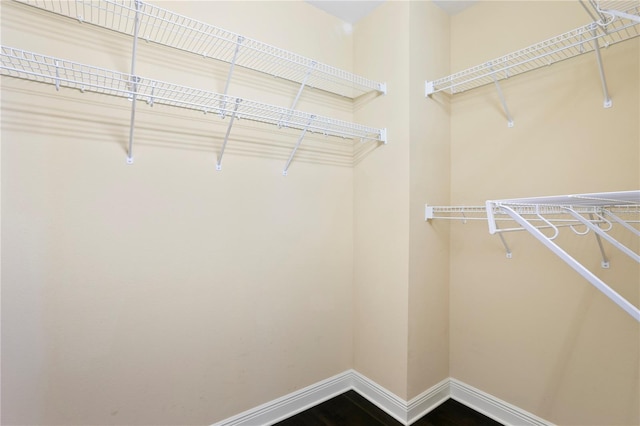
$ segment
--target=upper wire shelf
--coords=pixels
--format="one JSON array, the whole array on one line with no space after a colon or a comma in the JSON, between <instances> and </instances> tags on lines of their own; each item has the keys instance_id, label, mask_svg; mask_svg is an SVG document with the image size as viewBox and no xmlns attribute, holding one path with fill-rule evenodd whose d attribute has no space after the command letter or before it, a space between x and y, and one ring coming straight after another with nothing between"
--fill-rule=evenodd
<instances>
[{"instance_id":1,"label":"upper wire shelf","mask_svg":"<svg viewBox=\"0 0 640 426\"><path fill-rule=\"evenodd\" d=\"M210 58L236 64L240 66L351 98L373 91L386 93L386 85L279 48L190 18L139 0L15 0L23 3L58 14L132 36L134 35L135 21L137 12L139 17L139 38L145 40Z\"/></svg>"},{"instance_id":2,"label":"upper wire shelf","mask_svg":"<svg viewBox=\"0 0 640 426\"><path fill-rule=\"evenodd\" d=\"M329 136L345 138L357 138L363 141L377 141L386 142L386 134L385 130L352 123L235 97L132 75L38 54L10 47L2 46L0 71L4 75L56 85L57 89L64 87L133 99L134 93L137 100L145 101L148 105L159 104L219 114L223 117L233 115L239 119L246 119L269 124L303 130Z\"/></svg>"},{"instance_id":3,"label":"upper wire shelf","mask_svg":"<svg viewBox=\"0 0 640 426\"><path fill-rule=\"evenodd\" d=\"M466 91L555 63L595 50L597 42L606 47L610 45L636 37L640 35L640 3L636 1L616 2L609 6L627 7L621 11L626 17L615 16L610 13L602 15L609 18L604 23L599 20L565 33L479 65L436 80L425 82L425 92L427 96L444 90L452 94Z\"/></svg>"}]
</instances>

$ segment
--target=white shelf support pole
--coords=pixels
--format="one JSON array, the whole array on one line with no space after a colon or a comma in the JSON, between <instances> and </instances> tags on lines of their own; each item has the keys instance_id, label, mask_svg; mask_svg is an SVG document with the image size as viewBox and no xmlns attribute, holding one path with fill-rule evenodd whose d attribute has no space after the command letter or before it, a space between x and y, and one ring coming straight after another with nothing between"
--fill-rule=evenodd
<instances>
[{"instance_id":1,"label":"white shelf support pole","mask_svg":"<svg viewBox=\"0 0 640 426\"><path fill-rule=\"evenodd\" d=\"M501 205L501 209L524 228L544 245L552 251L566 263L586 279L594 286L636 320L640 323L640 310L624 298L566 252L520 215L508 206Z\"/></svg>"},{"instance_id":2,"label":"white shelf support pole","mask_svg":"<svg viewBox=\"0 0 640 426\"><path fill-rule=\"evenodd\" d=\"M604 103L603 101L604 108L610 108L612 105L612 101L609 95L608 89L605 76L600 50L599 41L597 37L597 26L594 24L592 32L594 39L593 41L594 45L594 50L596 55L602 86L603 93L604 97Z\"/></svg>"},{"instance_id":3,"label":"white shelf support pole","mask_svg":"<svg viewBox=\"0 0 640 426\"><path fill-rule=\"evenodd\" d=\"M312 115L303 130L296 143L284 168L283 173L284 176L287 176L288 172L288 169L294 157L296 152L300 145L309 127L312 123L316 116Z\"/></svg>"},{"instance_id":4,"label":"white shelf support pole","mask_svg":"<svg viewBox=\"0 0 640 426\"><path fill-rule=\"evenodd\" d=\"M607 269L611 266L609 260L606 255L601 239L600 235L596 233L594 233L600 252L602 257L601 266L603 269ZM590 219L593 221L594 219L593 214L589 214ZM589 227L588 229L587 227L587 233L588 231Z\"/></svg>"},{"instance_id":5,"label":"white shelf support pole","mask_svg":"<svg viewBox=\"0 0 640 426\"><path fill-rule=\"evenodd\" d=\"M309 78L313 71L316 67L318 62L314 61L313 61L307 71L295 98L290 108L292 110L294 110L304 89Z\"/></svg>"},{"instance_id":6,"label":"white shelf support pole","mask_svg":"<svg viewBox=\"0 0 640 426\"><path fill-rule=\"evenodd\" d=\"M499 228L497 222L495 222L496 230L496 231L498 234L505 249L507 258L510 259L512 258L512 252L507 244L502 232L499 231Z\"/></svg>"},{"instance_id":7,"label":"white shelf support pole","mask_svg":"<svg viewBox=\"0 0 640 426\"><path fill-rule=\"evenodd\" d=\"M134 24L134 26L131 72L131 97L130 99L132 103L130 125L129 140L127 158L127 164L133 164L133 151L132 153L133 144L137 95L139 78L135 74L135 69L137 50L137 45L140 21L140 15L139 11L140 7L140 0L134 0L136 10Z\"/></svg>"},{"instance_id":8,"label":"white shelf support pole","mask_svg":"<svg viewBox=\"0 0 640 426\"><path fill-rule=\"evenodd\" d=\"M317 66L317 62L313 61L309 68L307 70L303 79L300 87L296 95L290 108L290 111L286 118L281 117L280 121L277 126L280 128L286 125L286 124L290 119L302 93L310 76L312 72Z\"/></svg>"},{"instance_id":9,"label":"white shelf support pole","mask_svg":"<svg viewBox=\"0 0 640 426\"><path fill-rule=\"evenodd\" d=\"M223 99L221 103L221 109L220 114L223 119L226 115L225 109L226 111L226 101L229 87L232 76L236 63L237 58L241 45L244 40L244 36L238 36L237 39L235 48L229 71L225 85L224 91L224 95Z\"/></svg>"},{"instance_id":10,"label":"white shelf support pole","mask_svg":"<svg viewBox=\"0 0 640 426\"><path fill-rule=\"evenodd\" d=\"M511 127L510 128L514 126L514 122L511 114L506 103L503 93L494 72L493 73L493 68L491 68L492 74L491 72L491 76L495 85L502 105L506 116L508 121L508 127Z\"/></svg>"},{"instance_id":11,"label":"white shelf support pole","mask_svg":"<svg viewBox=\"0 0 640 426\"><path fill-rule=\"evenodd\" d=\"M221 149L221 151L216 164L216 170L218 171L222 170L221 163L230 133L234 120L236 116L239 105L242 100L239 98L237 98L236 101L233 113L232 113L227 129Z\"/></svg>"}]
</instances>

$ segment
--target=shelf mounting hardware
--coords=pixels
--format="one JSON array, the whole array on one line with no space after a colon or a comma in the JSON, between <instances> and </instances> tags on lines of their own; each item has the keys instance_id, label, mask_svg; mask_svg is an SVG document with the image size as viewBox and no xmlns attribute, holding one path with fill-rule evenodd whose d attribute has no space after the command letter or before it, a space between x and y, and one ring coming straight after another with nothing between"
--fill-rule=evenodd
<instances>
[{"instance_id":1,"label":"shelf mounting hardware","mask_svg":"<svg viewBox=\"0 0 640 426\"><path fill-rule=\"evenodd\" d=\"M304 128L297 141L292 152L291 153L284 168L283 172L283 176L287 176L289 167L307 131L311 125L315 118L315 115L312 115Z\"/></svg>"},{"instance_id":2,"label":"shelf mounting hardware","mask_svg":"<svg viewBox=\"0 0 640 426\"><path fill-rule=\"evenodd\" d=\"M140 4L140 0L135 0L135 7L136 11L134 21L134 30L132 54L131 73L131 96L130 98L132 103L131 108L130 128L129 135L129 140L127 158L127 164L133 164L133 144L137 98L138 86L139 80L135 73L136 58L137 50L137 44L140 20L139 18Z\"/></svg>"},{"instance_id":3,"label":"shelf mounting hardware","mask_svg":"<svg viewBox=\"0 0 640 426\"><path fill-rule=\"evenodd\" d=\"M237 111L241 101L243 101L239 98L236 98L235 106L228 125L227 129L221 149L221 151L216 164L216 170L218 171L222 170L221 162L227 143L234 120L236 117Z\"/></svg>"},{"instance_id":4,"label":"shelf mounting hardware","mask_svg":"<svg viewBox=\"0 0 640 426\"><path fill-rule=\"evenodd\" d=\"M230 65L229 71L225 85L224 91L224 95L225 95L221 104L220 114L222 118L225 118L226 112L226 106L228 91L233 72L235 67L238 55L241 45L244 41L244 37L238 34L234 53Z\"/></svg>"},{"instance_id":5,"label":"shelf mounting hardware","mask_svg":"<svg viewBox=\"0 0 640 426\"><path fill-rule=\"evenodd\" d=\"M599 41L597 37L597 24L594 23L592 31L593 37L594 49L596 56L599 70L599 74L601 79L602 87L604 98L604 103L603 101L604 108L610 108L612 105L612 101L609 95L608 89L604 72L600 50Z\"/></svg>"},{"instance_id":6,"label":"shelf mounting hardware","mask_svg":"<svg viewBox=\"0 0 640 426\"><path fill-rule=\"evenodd\" d=\"M496 87L498 94L500 100L504 110L506 116L508 121L508 127L510 128L514 126L514 122L511 114L506 103L504 96L495 74L493 67L490 67L491 72L491 76Z\"/></svg>"},{"instance_id":7,"label":"shelf mounting hardware","mask_svg":"<svg viewBox=\"0 0 640 426\"><path fill-rule=\"evenodd\" d=\"M607 257L599 234L595 233L594 234L602 257L601 266L604 269L609 269L610 265L609 259ZM593 213L590 213L589 216L592 221L594 220L594 216ZM585 235L588 230L589 230L588 227L586 232L585 230ZM575 228L574 231L575 233Z\"/></svg>"},{"instance_id":8,"label":"shelf mounting hardware","mask_svg":"<svg viewBox=\"0 0 640 426\"><path fill-rule=\"evenodd\" d=\"M290 108L291 111L295 110L296 106L303 91L310 76L313 71L317 66L317 62L313 60L306 72L299 89L296 95ZM288 121L291 117L291 112L284 120L279 123L278 127L282 127L284 121Z\"/></svg>"}]
</instances>

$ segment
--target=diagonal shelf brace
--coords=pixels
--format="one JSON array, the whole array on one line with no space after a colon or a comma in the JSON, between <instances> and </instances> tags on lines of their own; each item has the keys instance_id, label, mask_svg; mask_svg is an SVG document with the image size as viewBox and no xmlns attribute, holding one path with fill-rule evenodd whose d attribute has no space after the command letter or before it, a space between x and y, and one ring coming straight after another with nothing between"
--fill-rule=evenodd
<instances>
[{"instance_id":1,"label":"diagonal shelf brace","mask_svg":"<svg viewBox=\"0 0 640 426\"><path fill-rule=\"evenodd\" d=\"M511 114L506 103L503 93L494 72L493 73L493 68L490 68L492 72L491 75L493 81L496 87L498 94L500 100L504 110L506 116L508 121L508 127L510 128L514 126L514 122Z\"/></svg>"},{"instance_id":2,"label":"diagonal shelf brace","mask_svg":"<svg viewBox=\"0 0 640 426\"><path fill-rule=\"evenodd\" d=\"M244 36L238 35L235 48L225 86L224 91L224 96L221 102L220 114L223 119L227 113L225 111L226 109L227 96L232 76L236 63L238 55L241 45L244 41Z\"/></svg>"},{"instance_id":3,"label":"diagonal shelf brace","mask_svg":"<svg viewBox=\"0 0 640 426\"><path fill-rule=\"evenodd\" d=\"M593 24L592 32L594 39L593 41L594 45L594 49L596 56L603 90L604 100L603 104L604 108L610 108L612 105L612 101L609 95L608 89L601 56L599 42L597 38L597 25Z\"/></svg>"},{"instance_id":4,"label":"diagonal shelf brace","mask_svg":"<svg viewBox=\"0 0 640 426\"><path fill-rule=\"evenodd\" d=\"M283 170L283 176L287 176L289 167L308 129L311 125L314 119L315 119L315 115L312 115L304 128L297 141Z\"/></svg>"},{"instance_id":5,"label":"diagonal shelf brace","mask_svg":"<svg viewBox=\"0 0 640 426\"><path fill-rule=\"evenodd\" d=\"M606 255L602 241L600 235L596 233L594 233L600 252L602 257L601 266L604 269L608 269L610 266L610 262ZM592 221L594 220L593 213L590 213L589 216ZM585 233L588 232L589 228L588 227Z\"/></svg>"},{"instance_id":6,"label":"diagonal shelf brace","mask_svg":"<svg viewBox=\"0 0 640 426\"><path fill-rule=\"evenodd\" d=\"M300 87L296 95L290 108L290 111L286 118L284 117L281 119L278 125L279 128L283 127L285 121L289 121L297 104L302 93L311 74L316 67L318 62L313 61L307 70L303 79Z\"/></svg>"},{"instance_id":7,"label":"diagonal shelf brace","mask_svg":"<svg viewBox=\"0 0 640 426\"><path fill-rule=\"evenodd\" d=\"M545 235L509 206L501 205L500 208L544 245L552 251L566 263L586 279L594 286L636 320L640 323L640 309L637 308L590 271ZM490 202L487 202L488 207Z\"/></svg>"},{"instance_id":8,"label":"diagonal shelf brace","mask_svg":"<svg viewBox=\"0 0 640 426\"><path fill-rule=\"evenodd\" d=\"M235 117L236 119L237 112L239 105L242 100L239 98L237 98L236 101L233 113L232 113L227 129L221 149L221 151L216 164L216 170L218 171L222 170L221 163L230 133Z\"/></svg>"},{"instance_id":9,"label":"diagonal shelf brace","mask_svg":"<svg viewBox=\"0 0 640 426\"><path fill-rule=\"evenodd\" d=\"M139 77L136 76L135 71L137 48L137 44L140 22L140 0L135 0L135 9L136 9L134 21L134 30L132 54L131 75L131 95L130 99L132 103L131 110L130 126L127 159L127 164L133 164L133 150L132 152L133 145L137 96Z\"/></svg>"}]
</instances>

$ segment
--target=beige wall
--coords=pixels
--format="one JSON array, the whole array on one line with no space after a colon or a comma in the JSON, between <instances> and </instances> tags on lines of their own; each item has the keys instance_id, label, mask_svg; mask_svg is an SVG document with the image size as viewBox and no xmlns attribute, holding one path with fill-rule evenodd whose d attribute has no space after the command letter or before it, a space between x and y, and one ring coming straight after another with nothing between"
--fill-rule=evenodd
<instances>
[{"instance_id":1,"label":"beige wall","mask_svg":"<svg viewBox=\"0 0 640 426\"><path fill-rule=\"evenodd\" d=\"M389 90L387 95L372 102L357 106L355 113L356 122L382 121L388 129L389 144L365 156L354 169L354 348L354 369L403 398L407 397L408 258L409 250L409 162L410 110L407 100L411 89L408 78L410 61L409 54L409 31L397 31L408 26L410 8L408 2L387 2L375 9L373 13L358 23L354 36L354 56L355 72L375 74L372 78L387 82Z\"/></svg>"},{"instance_id":2,"label":"beige wall","mask_svg":"<svg viewBox=\"0 0 640 426\"><path fill-rule=\"evenodd\" d=\"M407 398L412 398L449 376L449 226L445 221L433 224L424 221L424 204L445 205L449 203L450 142L450 103L447 97L425 99L423 87L425 78L436 75L445 75L449 73L450 52L449 35L449 16L431 2L411 2L410 7L410 118L410 184L409 239L409 316L408 383Z\"/></svg>"},{"instance_id":3,"label":"beige wall","mask_svg":"<svg viewBox=\"0 0 640 426\"><path fill-rule=\"evenodd\" d=\"M488 234L485 226L455 224L451 225L451 376L560 425L630 425L639 423L639 324L526 233L505 236L513 252L513 259L506 259L500 240ZM502 88L516 124L509 129L494 87L488 86L453 97L451 109L451 204L478 205L489 199L638 189L639 152L638 39L603 49L603 59L614 108L605 109L594 53L504 81ZM576 2L483 2L452 18L451 63L453 72L485 61L587 23L589 19ZM638 266L608 246L611 262L610 270L601 270L598 250L594 236L577 237L563 230L559 242L635 304L640 304ZM638 245L628 236L625 243Z\"/></svg>"},{"instance_id":4,"label":"beige wall","mask_svg":"<svg viewBox=\"0 0 640 426\"><path fill-rule=\"evenodd\" d=\"M259 130L244 120L236 121L220 173L214 167L227 123L214 115L139 104L134 149L135 165L125 165L130 104L126 101L2 77L2 421L8 424L209 424L352 368L353 178L350 142L308 136L285 178L280 173L299 133L269 127ZM188 2L160 5L339 66L351 68L352 41L342 22L301 2ZM128 72L132 39L67 20L12 2L2 2L2 43ZM138 73L153 78L222 91L228 66L140 42ZM230 93L288 107L298 87L280 80L236 70ZM303 94L300 109L349 120L353 118L351 102L312 90Z\"/></svg>"}]
</instances>

